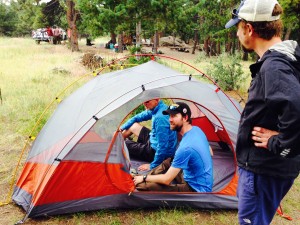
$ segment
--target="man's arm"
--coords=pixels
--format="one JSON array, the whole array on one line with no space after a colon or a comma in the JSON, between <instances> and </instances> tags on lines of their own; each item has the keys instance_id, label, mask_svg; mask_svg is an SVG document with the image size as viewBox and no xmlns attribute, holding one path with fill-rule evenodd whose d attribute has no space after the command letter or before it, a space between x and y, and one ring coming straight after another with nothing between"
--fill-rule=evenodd
<instances>
[{"instance_id":1,"label":"man's arm","mask_svg":"<svg viewBox=\"0 0 300 225\"><path fill-rule=\"evenodd\" d=\"M265 79L263 80L265 88L265 92L264 94L267 107L273 112L277 114L278 118L277 126L278 128L278 134L270 136L267 145L269 150L275 154L284 157L293 157L300 153L300 103L300 84L295 72L289 64L282 60L275 59L270 61L273 66L262 71ZM276 130L273 127L272 130Z\"/></svg>"},{"instance_id":2,"label":"man's arm","mask_svg":"<svg viewBox=\"0 0 300 225\"><path fill-rule=\"evenodd\" d=\"M180 168L175 168L171 166L165 174L151 175L147 175L146 180L147 182L160 183L158 184L168 185L172 182L181 170ZM137 185L140 183L144 182L143 176L135 176L134 179L134 184Z\"/></svg>"},{"instance_id":3,"label":"man's arm","mask_svg":"<svg viewBox=\"0 0 300 225\"><path fill-rule=\"evenodd\" d=\"M169 149L168 149L170 134L170 126L168 120L167 120L164 118L158 117L156 120L155 128L155 132L157 143L157 147L154 158L150 165L150 169L152 169L154 168L163 162L166 158L170 157L171 156L167 153L171 150Z\"/></svg>"},{"instance_id":4,"label":"man's arm","mask_svg":"<svg viewBox=\"0 0 300 225\"><path fill-rule=\"evenodd\" d=\"M150 120L152 117L152 112L150 110L146 110L142 112L129 119L129 120L120 127L122 131L123 130L126 130L130 128L135 122L140 122Z\"/></svg>"}]
</instances>

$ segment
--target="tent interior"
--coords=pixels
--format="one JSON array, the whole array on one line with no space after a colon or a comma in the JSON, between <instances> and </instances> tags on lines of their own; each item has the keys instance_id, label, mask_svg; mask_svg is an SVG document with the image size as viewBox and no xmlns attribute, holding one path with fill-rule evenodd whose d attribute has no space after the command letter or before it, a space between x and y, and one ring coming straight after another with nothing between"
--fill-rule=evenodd
<instances>
[{"instance_id":1,"label":"tent interior","mask_svg":"<svg viewBox=\"0 0 300 225\"><path fill-rule=\"evenodd\" d=\"M232 144L228 135L225 129L220 121L214 113L198 104L194 102L189 101L180 99L164 99L168 104L171 102L182 101L186 103L190 106L192 113L192 125L200 127L206 135L211 147L213 151L213 169L214 177L213 192L220 192L230 183L234 176L236 171L236 164L234 152ZM144 174L149 171L138 171L138 167L146 162L130 157L127 150L125 150L128 156L129 164L129 168L136 174ZM109 159L112 163L114 157L117 157L117 153L111 152ZM144 125L151 129L149 122ZM134 109L128 114L130 115L134 110ZM100 129L94 129L95 131ZM97 123L95 125L97 128Z\"/></svg>"}]
</instances>

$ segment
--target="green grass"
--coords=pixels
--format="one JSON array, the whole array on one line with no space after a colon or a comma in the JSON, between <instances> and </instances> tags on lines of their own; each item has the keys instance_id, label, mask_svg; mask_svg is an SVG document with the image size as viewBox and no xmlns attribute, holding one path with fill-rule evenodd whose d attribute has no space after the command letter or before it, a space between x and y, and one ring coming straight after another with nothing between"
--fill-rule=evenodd
<instances>
[{"instance_id":1,"label":"green grass","mask_svg":"<svg viewBox=\"0 0 300 225\"><path fill-rule=\"evenodd\" d=\"M44 124L57 105L55 99L66 86L89 72L84 69L79 63L82 53L72 53L63 45L54 46L47 43L36 44L32 39L12 38L0 38L0 85L2 101L0 105L0 202L5 202L13 172L28 136L34 125L46 106L53 101L53 106L49 108L49 111L42 120L40 124ZM182 224L194 225L203 224L214 225L237 224L237 210L207 210L185 209L167 209L145 210L138 209L134 210L103 210L91 212L80 212L68 215L56 216L39 219L29 219L25 224L37 224L58 225L78 224L143 225L154 225L161 224L165 225ZM294 220L290 222L276 215L272 224L300 224L300 181L298 177L293 187L282 203L284 211L291 216ZM12 203L0 207L0 224L13 224L24 217L24 211ZM60 96L62 99L78 87L93 77L87 76ZM210 59L203 58L201 63L192 61L188 62L203 69ZM178 66L186 73L191 72L184 66L179 66L176 62L172 62L174 67ZM26 149L21 161L23 163L29 149ZM245 63L245 71L248 71L249 63ZM34 133L34 137L40 129L40 125Z\"/></svg>"}]
</instances>

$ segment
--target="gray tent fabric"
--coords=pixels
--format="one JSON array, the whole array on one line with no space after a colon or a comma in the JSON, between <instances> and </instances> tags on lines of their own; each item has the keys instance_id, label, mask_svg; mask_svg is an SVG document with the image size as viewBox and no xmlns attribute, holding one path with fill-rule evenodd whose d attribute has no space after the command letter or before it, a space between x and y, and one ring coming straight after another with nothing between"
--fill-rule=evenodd
<instances>
[{"instance_id":1,"label":"gray tent fabric","mask_svg":"<svg viewBox=\"0 0 300 225\"><path fill-rule=\"evenodd\" d=\"M205 83L194 77L190 77L154 61L149 62L131 68L99 75L84 85L60 103L35 140L28 155L23 173L16 186L13 196L13 200L27 210L27 216L32 217L44 215L50 215L108 208L135 208L169 206L173 207L182 206L201 208L237 208L237 197L231 194L226 195L228 187L236 188L236 179L237 175L234 149L235 147L241 108L236 101L233 101L227 96L215 85ZM192 109L194 118L205 118L213 128L215 134L220 137L220 141L212 140L211 144L217 146L214 157L215 183L213 193L149 193L133 192L129 195L118 184L112 184L121 192L104 196L79 197L77 192L77 199L55 200L51 192L60 191L50 189L51 185L57 184L57 188L63 188L59 185L60 179L55 176L64 176L63 166L68 165L71 174L73 168L76 175L78 171L72 163L86 163L90 166L104 166L106 179L114 183L114 174L106 165L124 165L120 168L127 173L131 165L129 155L121 134L114 135L123 121L133 110L144 102L153 98L170 99L174 101L186 101ZM42 165L48 165L40 179L38 184L31 184L36 176L34 169ZM223 150L219 142L226 143L227 149ZM47 194L52 195L51 199L47 199ZM87 183L83 185L91 185Z\"/></svg>"}]
</instances>

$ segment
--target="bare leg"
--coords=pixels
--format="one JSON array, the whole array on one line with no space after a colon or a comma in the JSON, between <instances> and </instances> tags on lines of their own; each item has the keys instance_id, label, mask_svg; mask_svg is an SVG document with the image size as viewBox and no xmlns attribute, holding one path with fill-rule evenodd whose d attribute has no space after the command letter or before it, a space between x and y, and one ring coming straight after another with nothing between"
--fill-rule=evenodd
<instances>
[{"instance_id":1,"label":"bare leg","mask_svg":"<svg viewBox=\"0 0 300 225\"><path fill-rule=\"evenodd\" d=\"M137 137L138 137L140 133L143 126L138 123L134 123L128 130L124 130L122 133L122 134L125 140L125 138L127 138L133 134Z\"/></svg>"}]
</instances>

